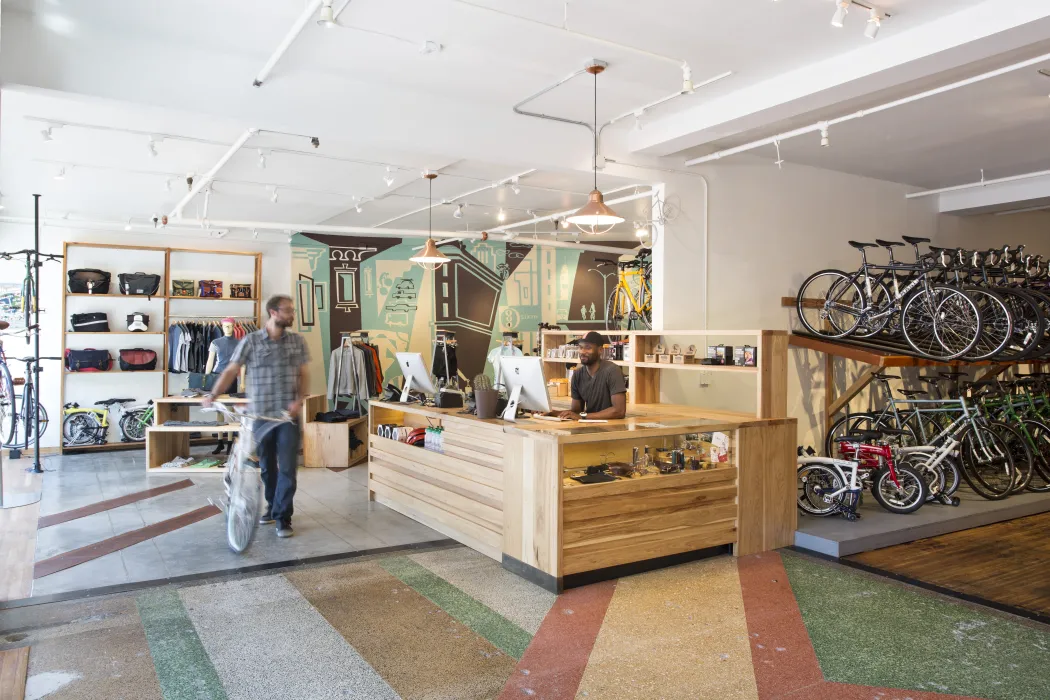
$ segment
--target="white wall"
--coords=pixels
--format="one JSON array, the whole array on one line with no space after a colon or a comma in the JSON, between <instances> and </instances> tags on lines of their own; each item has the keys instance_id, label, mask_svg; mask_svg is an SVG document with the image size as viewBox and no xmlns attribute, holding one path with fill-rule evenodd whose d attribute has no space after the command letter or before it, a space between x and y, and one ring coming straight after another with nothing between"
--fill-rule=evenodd
<instances>
[{"instance_id":1,"label":"white wall","mask_svg":"<svg viewBox=\"0 0 1050 700\"><path fill-rule=\"evenodd\" d=\"M61 254L64 241L88 242L119 246L148 246L262 252L262 298L290 291L290 250L288 244L246 240L218 239L202 236L89 231L46 227L41 230L41 252ZM143 401L161 396L163 374L113 374L100 375L69 375L66 381L66 400L88 405L105 398L126 397ZM40 276L41 356L60 356L63 331L69 319L62 319L62 301L65 290L61 263L44 263ZM163 253L127 250L77 248L70 255L70 267L92 267L112 272L111 292L117 292L117 273L138 271L163 274ZM173 254L172 277L176 279L219 279L225 282L251 282L251 258ZM150 330L163 331L163 299L147 301L144 297L116 298L71 298L66 312L107 311L111 330L127 330L121 325L128 313L143 311L151 315ZM41 400L52 421L40 444L45 447L58 446L61 433L61 362L46 362L41 373ZM145 347L161 351L162 336L99 335L69 336L69 346L106 348L116 358L118 348ZM197 303L172 301L172 313L201 313L211 315L230 313L250 313L250 302L219 302ZM0 252L34 247L32 226L0 224ZM24 262L0 261L0 281L20 282L24 275ZM31 355L32 347L20 337L4 337L5 350L9 358ZM168 392L178 392L186 379L172 374ZM23 366L12 362L13 375L21 376ZM114 426L109 440L119 440L119 433ZM171 287L166 279L162 288Z\"/></svg>"},{"instance_id":2,"label":"white wall","mask_svg":"<svg viewBox=\"0 0 1050 700\"><path fill-rule=\"evenodd\" d=\"M667 198L680 204L681 212L667 227L657 246L664 249L653 259L662 260L665 329L787 329L797 323L792 310L781 307L781 297L794 297L801 282L811 273L824 268L855 269L859 264L858 252L847 245L847 240L897 239L902 235L929 237L937 245L987 248L1006 244L1026 243L1032 252L1045 252L1049 217L1044 213L964 218L937 214L935 198L905 200L906 186L791 164L780 170L768 160L745 157L697 171L709 181L709 249L707 322L704 326L703 184L699 178L675 175L667 178ZM662 379L662 400L743 411L755 411L755 378L731 374L664 371ZM789 353L789 415L799 419L799 444L818 444L823 437L823 354L794 348ZM860 371L858 364L837 361L838 392ZM913 260L911 249L900 249L899 259ZM730 344L741 338L724 337L710 340ZM884 260L881 250L872 253L872 260ZM858 405L866 404L866 396L860 396Z\"/></svg>"}]
</instances>

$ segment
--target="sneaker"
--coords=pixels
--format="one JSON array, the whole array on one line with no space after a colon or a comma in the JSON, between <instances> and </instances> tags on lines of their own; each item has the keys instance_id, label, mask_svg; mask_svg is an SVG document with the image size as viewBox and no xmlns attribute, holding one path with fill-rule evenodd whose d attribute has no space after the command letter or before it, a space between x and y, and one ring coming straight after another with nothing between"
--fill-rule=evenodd
<instances>
[{"instance_id":1,"label":"sneaker","mask_svg":"<svg viewBox=\"0 0 1050 700\"><path fill-rule=\"evenodd\" d=\"M276 531L277 537L282 538L289 538L293 536L294 532L290 520L282 520L278 525Z\"/></svg>"},{"instance_id":2,"label":"sneaker","mask_svg":"<svg viewBox=\"0 0 1050 700\"><path fill-rule=\"evenodd\" d=\"M274 524L275 520L268 509L267 511L260 516L258 523L262 525Z\"/></svg>"}]
</instances>

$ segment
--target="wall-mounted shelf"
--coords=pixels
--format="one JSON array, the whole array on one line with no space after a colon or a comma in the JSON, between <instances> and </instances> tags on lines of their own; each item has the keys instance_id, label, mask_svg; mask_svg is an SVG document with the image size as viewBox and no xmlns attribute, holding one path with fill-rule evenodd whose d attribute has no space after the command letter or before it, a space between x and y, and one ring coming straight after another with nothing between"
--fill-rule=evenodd
<instances>
[{"instance_id":1,"label":"wall-mounted shelf","mask_svg":"<svg viewBox=\"0 0 1050 700\"><path fill-rule=\"evenodd\" d=\"M191 297L185 296L168 296L169 300L192 301L223 301L246 302L259 302L259 297L245 298L221 297L199 297L195 296Z\"/></svg>"},{"instance_id":2,"label":"wall-mounted shelf","mask_svg":"<svg viewBox=\"0 0 1050 700\"><path fill-rule=\"evenodd\" d=\"M169 297L163 294L145 295L133 295L117 293L94 294L86 293L73 293L67 292L65 297L86 298L111 297L142 300L159 300L166 299Z\"/></svg>"},{"instance_id":3,"label":"wall-mounted shelf","mask_svg":"<svg viewBox=\"0 0 1050 700\"><path fill-rule=\"evenodd\" d=\"M125 335L152 336L165 335L165 332L149 331L65 331L65 334L77 336L98 335Z\"/></svg>"},{"instance_id":4,"label":"wall-mounted shelf","mask_svg":"<svg viewBox=\"0 0 1050 700\"><path fill-rule=\"evenodd\" d=\"M141 374L162 373L166 370L154 369L156 370L139 370L127 371L116 369L110 369L112 370L100 371L81 371L77 372L64 370L64 374L69 375L103 375L119 373L136 374Z\"/></svg>"}]
</instances>

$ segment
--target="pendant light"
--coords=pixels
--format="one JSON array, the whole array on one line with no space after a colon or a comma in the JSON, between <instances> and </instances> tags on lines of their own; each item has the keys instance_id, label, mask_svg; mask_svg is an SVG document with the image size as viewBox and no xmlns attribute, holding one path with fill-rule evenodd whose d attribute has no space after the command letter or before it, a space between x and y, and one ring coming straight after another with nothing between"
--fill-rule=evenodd
<instances>
[{"instance_id":1,"label":"pendant light","mask_svg":"<svg viewBox=\"0 0 1050 700\"><path fill-rule=\"evenodd\" d=\"M433 207L432 188L433 180L437 177L436 173L427 172L423 175L429 182L429 201L430 207L428 208L429 222L428 228L429 236L423 248L415 255L410 257L410 261L416 263L426 270L434 271L443 264L448 263L450 259L439 251L432 237L432 221Z\"/></svg>"},{"instance_id":2,"label":"pendant light","mask_svg":"<svg viewBox=\"0 0 1050 700\"><path fill-rule=\"evenodd\" d=\"M593 163L594 181L594 188L590 194L588 202L573 214L566 218L566 221L577 226L580 231L587 234L598 235L608 232L617 224L621 223L626 220L614 212L604 201L603 196L597 186L598 142L597 103L597 77L604 69L603 65L595 63L586 68L594 77L594 159Z\"/></svg>"}]
</instances>

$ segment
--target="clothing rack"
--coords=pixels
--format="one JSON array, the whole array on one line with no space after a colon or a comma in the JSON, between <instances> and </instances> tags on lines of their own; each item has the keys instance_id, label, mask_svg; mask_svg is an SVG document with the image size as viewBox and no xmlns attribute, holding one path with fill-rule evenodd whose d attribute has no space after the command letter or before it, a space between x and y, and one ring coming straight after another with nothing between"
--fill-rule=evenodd
<instances>
[{"instance_id":1,"label":"clothing rack","mask_svg":"<svg viewBox=\"0 0 1050 700\"><path fill-rule=\"evenodd\" d=\"M366 330L356 330L352 331L340 331L340 349L346 348L350 345L359 342L365 345L370 345L370 331ZM362 406L361 397L355 393L353 394L336 394L333 400L334 402L333 408L337 409L340 396L349 396L353 406L362 412L362 414L367 413L367 404ZM350 357L351 366L350 370L356 377L359 369L355 358L352 353ZM376 394L371 395L377 395L382 393L382 381L377 381L376 390ZM334 371L330 366L329 371ZM371 365L365 364L366 368ZM376 364L373 361L369 364Z\"/></svg>"},{"instance_id":2,"label":"clothing rack","mask_svg":"<svg viewBox=\"0 0 1050 700\"><path fill-rule=\"evenodd\" d=\"M453 357L455 357L455 350L457 343L454 331L438 330L435 333L435 340L433 341L432 358L437 356L439 349L442 352L444 361L444 375L438 375L433 366L432 370L437 378L443 380L443 386L453 387L455 382L458 387L458 360L457 363L457 372L454 373L450 371L449 357L448 351L449 347L453 347ZM432 360L432 365L436 363Z\"/></svg>"},{"instance_id":3,"label":"clothing rack","mask_svg":"<svg viewBox=\"0 0 1050 700\"><path fill-rule=\"evenodd\" d=\"M168 319L221 319L230 318L236 321L256 322L256 318L251 316L238 316L226 314L222 315L201 315L197 314L193 315L179 315L169 314Z\"/></svg>"}]
</instances>

